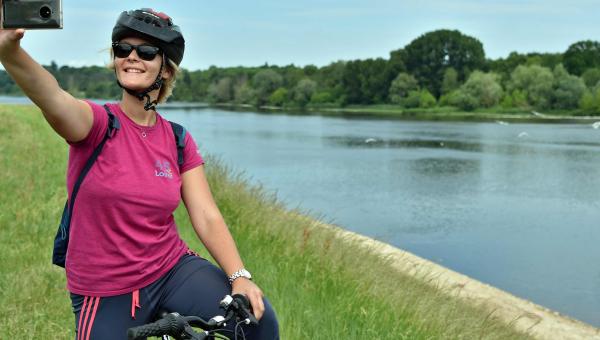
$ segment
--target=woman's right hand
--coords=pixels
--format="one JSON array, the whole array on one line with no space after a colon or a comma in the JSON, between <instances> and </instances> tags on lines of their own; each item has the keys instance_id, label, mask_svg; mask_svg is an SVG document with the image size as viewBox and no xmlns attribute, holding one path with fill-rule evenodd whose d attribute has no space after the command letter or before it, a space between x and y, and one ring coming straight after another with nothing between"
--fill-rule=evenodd
<instances>
[{"instance_id":1,"label":"woman's right hand","mask_svg":"<svg viewBox=\"0 0 600 340\"><path fill-rule=\"evenodd\" d=\"M25 29L18 29L14 30L10 29L0 29L0 58L4 59L8 54L16 50L20 45L20 41L23 37L25 33Z\"/></svg>"}]
</instances>

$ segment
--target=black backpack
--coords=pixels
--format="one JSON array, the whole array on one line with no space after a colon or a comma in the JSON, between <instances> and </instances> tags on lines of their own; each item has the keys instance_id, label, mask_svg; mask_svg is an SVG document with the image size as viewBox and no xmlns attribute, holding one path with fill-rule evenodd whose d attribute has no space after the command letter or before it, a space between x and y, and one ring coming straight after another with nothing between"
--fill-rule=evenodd
<instances>
[{"instance_id":1,"label":"black backpack","mask_svg":"<svg viewBox=\"0 0 600 340\"><path fill-rule=\"evenodd\" d=\"M101 152L107 140L113 137L120 128L120 123L116 116L111 112L107 105L103 105L109 118L107 131L103 139L100 143L94 150L92 154L88 159L77 180L74 185L70 201L67 198L63 211L61 219L54 242L54 246L52 258L52 263L61 267L65 267L66 256L69 240L70 223L75 200L80 187L87 174ZM177 146L178 156L178 164L180 168L184 161L183 153L184 151L186 130L179 124L169 121L171 125Z\"/></svg>"}]
</instances>

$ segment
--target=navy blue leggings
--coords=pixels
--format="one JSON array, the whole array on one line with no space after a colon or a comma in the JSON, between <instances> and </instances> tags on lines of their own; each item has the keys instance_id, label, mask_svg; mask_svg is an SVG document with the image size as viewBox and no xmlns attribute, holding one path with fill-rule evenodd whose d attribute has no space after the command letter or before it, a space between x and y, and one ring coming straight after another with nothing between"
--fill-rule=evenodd
<instances>
[{"instance_id":1,"label":"navy blue leggings","mask_svg":"<svg viewBox=\"0 0 600 340\"><path fill-rule=\"evenodd\" d=\"M184 255L173 269L155 282L133 293L107 297L90 297L71 294L72 305L75 316L76 340L112 340L127 339L127 329L154 321L160 311L177 312L182 315L195 315L207 320L216 315L222 315L223 311L219 306L220 300L226 295L231 293L231 287L225 273L220 269L205 259L192 255ZM269 339L279 339L278 323L273 308L265 298L265 311L258 326L242 326L248 340ZM226 332L222 334L233 338L233 333ZM233 330L234 323L229 323L228 328Z\"/></svg>"}]
</instances>

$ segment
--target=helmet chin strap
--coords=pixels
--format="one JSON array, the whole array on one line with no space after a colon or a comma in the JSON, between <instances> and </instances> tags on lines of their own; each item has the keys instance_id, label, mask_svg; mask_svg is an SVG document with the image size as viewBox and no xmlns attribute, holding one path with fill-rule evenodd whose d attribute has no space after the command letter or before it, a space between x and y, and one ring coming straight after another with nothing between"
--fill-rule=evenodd
<instances>
[{"instance_id":1,"label":"helmet chin strap","mask_svg":"<svg viewBox=\"0 0 600 340\"><path fill-rule=\"evenodd\" d=\"M160 89L163 83L162 73L165 63L165 58L163 54L163 61L161 62L161 66L157 77L152 85L146 89L142 91L138 92L125 87L119 82L118 77L116 80L119 87L123 88L126 92L135 97L142 102L146 98L146 102L144 105L144 109L147 111L156 109L156 104L158 103L158 99L151 101L149 93L155 90ZM116 68L115 73L116 75Z\"/></svg>"}]
</instances>

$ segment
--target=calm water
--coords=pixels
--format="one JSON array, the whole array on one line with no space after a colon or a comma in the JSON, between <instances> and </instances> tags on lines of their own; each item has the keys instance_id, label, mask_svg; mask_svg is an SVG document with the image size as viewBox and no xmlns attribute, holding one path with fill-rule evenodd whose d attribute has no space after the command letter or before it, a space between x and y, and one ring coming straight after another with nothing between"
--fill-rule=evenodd
<instances>
[{"instance_id":1,"label":"calm water","mask_svg":"<svg viewBox=\"0 0 600 340\"><path fill-rule=\"evenodd\" d=\"M186 125L204 152L218 155L228 164L273 191L291 207L300 207L325 220L407 250L452 269L594 325L600 326L600 131L590 125L552 124L449 123L370 120L230 112L207 109L193 111L169 110L164 116Z\"/></svg>"}]
</instances>

